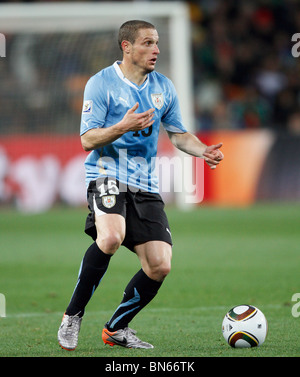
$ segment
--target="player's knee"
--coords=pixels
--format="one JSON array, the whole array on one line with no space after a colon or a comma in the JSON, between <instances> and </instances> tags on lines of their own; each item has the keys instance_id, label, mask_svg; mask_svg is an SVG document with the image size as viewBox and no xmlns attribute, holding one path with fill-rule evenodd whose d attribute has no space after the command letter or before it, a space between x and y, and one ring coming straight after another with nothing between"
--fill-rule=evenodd
<instances>
[{"instance_id":1,"label":"player's knee","mask_svg":"<svg viewBox=\"0 0 300 377\"><path fill-rule=\"evenodd\" d=\"M159 271L159 273L162 279L163 279L170 273L171 269L171 265L170 261L168 261L164 263L160 266Z\"/></svg>"},{"instance_id":2,"label":"player's knee","mask_svg":"<svg viewBox=\"0 0 300 377\"><path fill-rule=\"evenodd\" d=\"M163 268L159 270L158 274L157 281L163 281L167 276L170 272L170 268Z\"/></svg>"},{"instance_id":3,"label":"player's knee","mask_svg":"<svg viewBox=\"0 0 300 377\"><path fill-rule=\"evenodd\" d=\"M111 255L115 253L121 245L124 237L120 234L116 232L113 232L108 235L104 236L99 235L96 241L98 246L104 253L109 254Z\"/></svg>"},{"instance_id":4,"label":"player's knee","mask_svg":"<svg viewBox=\"0 0 300 377\"><path fill-rule=\"evenodd\" d=\"M157 281L163 281L171 271L171 262L168 260L164 260L163 262L162 260L160 264L154 265L149 266L149 277Z\"/></svg>"}]
</instances>

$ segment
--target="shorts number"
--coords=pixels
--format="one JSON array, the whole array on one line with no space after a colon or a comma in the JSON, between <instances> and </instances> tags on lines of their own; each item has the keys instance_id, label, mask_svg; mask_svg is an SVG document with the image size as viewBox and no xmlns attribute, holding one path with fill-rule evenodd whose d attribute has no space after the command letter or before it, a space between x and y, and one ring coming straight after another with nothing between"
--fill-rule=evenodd
<instances>
[{"instance_id":1,"label":"shorts number","mask_svg":"<svg viewBox=\"0 0 300 377\"><path fill-rule=\"evenodd\" d=\"M119 190L114 180L108 180L107 184L105 183L100 184L102 185L97 186L97 188L100 193L100 197L107 195L117 195L119 194Z\"/></svg>"}]
</instances>

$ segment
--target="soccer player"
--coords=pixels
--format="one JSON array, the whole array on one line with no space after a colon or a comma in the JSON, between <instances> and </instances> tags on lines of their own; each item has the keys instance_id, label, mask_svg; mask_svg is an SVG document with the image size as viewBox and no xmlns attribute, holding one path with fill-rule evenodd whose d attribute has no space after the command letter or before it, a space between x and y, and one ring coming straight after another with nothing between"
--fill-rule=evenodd
<instances>
[{"instance_id":1,"label":"soccer player","mask_svg":"<svg viewBox=\"0 0 300 377\"><path fill-rule=\"evenodd\" d=\"M159 194L157 178L154 174L153 158L156 154L160 123L167 131L171 141L177 148L191 155L203 158L211 168L216 168L224 156L219 149L222 144L208 146L204 144L195 136L186 131L182 121L177 95L172 82L162 74L155 72L155 66L160 52L158 45L159 39L158 32L152 24L144 21L135 20L126 22L120 27L118 41L123 54L122 61L118 61L92 76L85 87L81 126L81 138L83 149L90 152L85 163L86 173L87 195L90 212L86 221L85 232L92 237L94 241L83 257L76 286L58 332L58 340L61 347L68 350L74 350L77 346L80 327L86 306L107 270L111 258L122 244L137 255L142 267L133 277L125 289L122 301L105 325L102 332L102 338L105 344L122 346L129 348L153 348L152 345L139 339L135 331L128 327L133 318L154 298L171 268L172 244L171 234L163 202Z\"/></svg>"}]
</instances>

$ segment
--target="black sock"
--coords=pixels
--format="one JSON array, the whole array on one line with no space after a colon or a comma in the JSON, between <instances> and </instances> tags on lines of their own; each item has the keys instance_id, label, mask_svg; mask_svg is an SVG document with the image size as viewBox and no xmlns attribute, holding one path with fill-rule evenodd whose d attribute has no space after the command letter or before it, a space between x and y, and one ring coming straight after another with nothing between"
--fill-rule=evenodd
<instances>
[{"instance_id":1,"label":"black sock","mask_svg":"<svg viewBox=\"0 0 300 377\"><path fill-rule=\"evenodd\" d=\"M86 306L100 282L106 271L110 260L111 256L106 254L101 251L95 241L88 249L82 261L78 277L77 284L74 291L70 302L66 311L66 315L73 315L77 314L82 317Z\"/></svg>"},{"instance_id":2,"label":"black sock","mask_svg":"<svg viewBox=\"0 0 300 377\"><path fill-rule=\"evenodd\" d=\"M109 331L115 331L119 329L122 329L128 326L128 324L138 312L142 309L154 298L158 291L162 283L157 281L153 280L146 275L142 269L131 279L124 292L123 300L122 301L110 320L106 325Z\"/></svg>"}]
</instances>

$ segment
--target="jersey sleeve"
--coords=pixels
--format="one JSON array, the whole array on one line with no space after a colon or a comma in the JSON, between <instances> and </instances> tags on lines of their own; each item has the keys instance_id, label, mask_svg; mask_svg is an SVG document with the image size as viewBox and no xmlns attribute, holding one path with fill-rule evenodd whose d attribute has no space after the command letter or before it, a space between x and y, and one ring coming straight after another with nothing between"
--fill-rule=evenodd
<instances>
[{"instance_id":1,"label":"jersey sleeve","mask_svg":"<svg viewBox=\"0 0 300 377\"><path fill-rule=\"evenodd\" d=\"M81 116L80 135L82 135L91 129L103 127L106 117L108 109L107 100L107 95L105 87L102 78L96 75L91 77L87 83L84 91L84 95L82 112Z\"/></svg>"},{"instance_id":2,"label":"jersey sleeve","mask_svg":"<svg viewBox=\"0 0 300 377\"><path fill-rule=\"evenodd\" d=\"M175 133L183 133L188 132L183 124L180 108L178 97L174 86L172 82L169 79L169 91L170 99L169 97L170 102L161 120L162 124L167 131Z\"/></svg>"}]
</instances>

